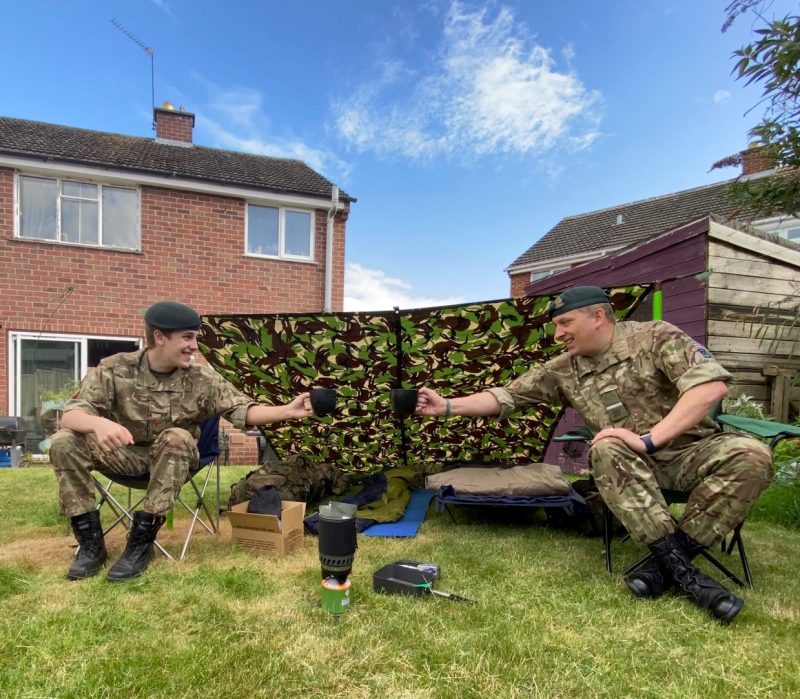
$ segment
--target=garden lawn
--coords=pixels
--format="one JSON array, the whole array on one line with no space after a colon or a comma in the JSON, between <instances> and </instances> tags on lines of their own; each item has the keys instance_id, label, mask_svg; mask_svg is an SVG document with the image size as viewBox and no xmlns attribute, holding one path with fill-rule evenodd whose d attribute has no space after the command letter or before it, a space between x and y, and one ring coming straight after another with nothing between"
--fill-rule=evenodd
<instances>
[{"instance_id":1,"label":"garden lawn","mask_svg":"<svg viewBox=\"0 0 800 699\"><path fill-rule=\"evenodd\" d=\"M729 628L718 625L686 600L671 594L657 601L635 601L619 577L605 573L601 540L549 527L542 514L517 509L457 510L458 525L432 508L417 538L409 539L360 538L352 576L352 610L337 618L321 609L320 571L315 538L306 537L302 550L282 558L256 556L232 546L226 518L220 536L198 534L184 563L172 563L159 556L142 578L113 585L101 576L76 583L63 578L74 550L67 523L57 515L56 481L50 468L0 469L0 697L309 697L342 698L589 697L800 697L800 533L763 521L750 521L743 530L756 588L736 591L745 599L745 609ZM473 605L436 598L388 596L372 592L372 573L384 564L403 558L439 563L443 575L436 587L476 601ZM614 545L614 560L617 571L642 553L634 543ZM188 520L177 512L173 531L163 529L158 540L176 546ZM223 500L229 487L247 468L223 468ZM110 536L107 543L113 561L125 544L122 533Z\"/></svg>"}]
</instances>

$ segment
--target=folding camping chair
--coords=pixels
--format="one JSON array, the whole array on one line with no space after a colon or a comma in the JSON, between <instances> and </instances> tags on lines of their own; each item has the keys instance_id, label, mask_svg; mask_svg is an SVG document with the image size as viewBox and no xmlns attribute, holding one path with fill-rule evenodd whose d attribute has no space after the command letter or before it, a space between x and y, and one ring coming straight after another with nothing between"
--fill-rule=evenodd
<instances>
[{"instance_id":1,"label":"folding camping chair","mask_svg":"<svg viewBox=\"0 0 800 699\"><path fill-rule=\"evenodd\" d=\"M767 420L760 420L722 413L718 410L712 413L712 418L719 424L769 440L769 445L772 450L782 440L788 438L800 438L800 427ZM735 546L739 556L744 581L721 562L706 549L701 551L701 555L737 585L752 587L752 577L741 533L744 521L733 530L729 541L723 540L721 544L721 552L731 555ZM611 553L614 529L614 517L609 509L605 506L603 522L603 538L605 558L605 566L608 572L612 573L612 562ZM594 435L585 427L581 427L553 439L557 441L588 442ZM661 490L668 505L686 503L689 493L665 489ZM624 569L623 575L630 573L651 559L653 554L649 553ZM627 533L622 537L623 542L628 537Z\"/></svg>"},{"instance_id":2,"label":"folding camping chair","mask_svg":"<svg viewBox=\"0 0 800 699\"><path fill-rule=\"evenodd\" d=\"M220 490L220 455L224 452L220 446L219 431L220 416L214 416L202 422L200 435L197 444L200 457L197 466L190 470L185 484L190 484L197 498L193 507L179 494L176 502L185 508L192 517L178 560L184 559L197 522L212 534L219 534ZM105 485L93 474L95 484L101 495L97 510L107 504L116 517L104 531L104 536L120 523L128 529L133 520L133 513L144 500L144 494L132 504L131 490L145 491L149 483L149 473L138 476L129 476L98 471L108 481ZM204 497L213 474L216 479L215 502L213 513L205 503ZM127 506L124 506L111 490L115 484L127 488ZM170 560L176 560L157 540L154 545Z\"/></svg>"}]
</instances>

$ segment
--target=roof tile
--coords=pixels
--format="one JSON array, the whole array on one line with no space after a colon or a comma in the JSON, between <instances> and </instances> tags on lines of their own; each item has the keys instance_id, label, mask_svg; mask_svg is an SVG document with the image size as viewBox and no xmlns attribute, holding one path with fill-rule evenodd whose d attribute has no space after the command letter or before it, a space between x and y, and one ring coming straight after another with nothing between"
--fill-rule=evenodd
<instances>
[{"instance_id":1,"label":"roof tile","mask_svg":"<svg viewBox=\"0 0 800 699\"><path fill-rule=\"evenodd\" d=\"M61 162L110 168L159 176L179 177L187 179L230 186L240 186L273 192L331 198L333 184L301 161L222 150L195 145L176 145L142 137L136 137L0 116L0 154L37 159L45 158ZM343 200L356 201L344 192L339 193Z\"/></svg>"},{"instance_id":2,"label":"roof tile","mask_svg":"<svg viewBox=\"0 0 800 699\"><path fill-rule=\"evenodd\" d=\"M511 264L511 268L549 260L569 257L595 250L613 249L641 242L713 213L721 221L733 219L740 211L740 207L728 198L727 190L733 179L722 182L629 203L601 210L564 218Z\"/></svg>"}]
</instances>

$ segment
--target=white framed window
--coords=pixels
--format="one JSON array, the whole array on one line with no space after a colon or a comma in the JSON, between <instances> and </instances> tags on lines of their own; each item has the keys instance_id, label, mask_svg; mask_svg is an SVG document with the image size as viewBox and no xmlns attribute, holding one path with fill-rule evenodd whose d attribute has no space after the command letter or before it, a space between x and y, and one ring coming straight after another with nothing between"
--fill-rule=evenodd
<instances>
[{"instance_id":1,"label":"white framed window","mask_svg":"<svg viewBox=\"0 0 800 699\"><path fill-rule=\"evenodd\" d=\"M782 237L800 244L800 218L785 216L779 216L754 222L754 226L763 231L769 233Z\"/></svg>"},{"instance_id":2,"label":"white framed window","mask_svg":"<svg viewBox=\"0 0 800 699\"><path fill-rule=\"evenodd\" d=\"M139 194L137 189L66 179L19 175L17 181L17 238L43 240L82 245L108 247L117 249L140 250L139 213Z\"/></svg>"},{"instance_id":3,"label":"white framed window","mask_svg":"<svg viewBox=\"0 0 800 699\"><path fill-rule=\"evenodd\" d=\"M141 348L141 339L109 336L91 336L68 334L20 332L12 331L9 335L8 385L10 414L23 417L27 424L26 449L34 454L46 450L43 444L49 436L53 426L42 420L48 397L82 378L90 367L96 366L102 359L115 353L134 351Z\"/></svg>"},{"instance_id":4,"label":"white framed window","mask_svg":"<svg viewBox=\"0 0 800 699\"><path fill-rule=\"evenodd\" d=\"M303 260L313 260L314 240L314 211L248 203L247 208L246 237L246 253L252 255Z\"/></svg>"},{"instance_id":5,"label":"white framed window","mask_svg":"<svg viewBox=\"0 0 800 699\"><path fill-rule=\"evenodd\" d=\"M569 269L569 267L558 267L558 268L543 270L535 271L530 273L530 281L532 282L540 280L550 276L553 274Z\"/></svg>"}]
</instances>

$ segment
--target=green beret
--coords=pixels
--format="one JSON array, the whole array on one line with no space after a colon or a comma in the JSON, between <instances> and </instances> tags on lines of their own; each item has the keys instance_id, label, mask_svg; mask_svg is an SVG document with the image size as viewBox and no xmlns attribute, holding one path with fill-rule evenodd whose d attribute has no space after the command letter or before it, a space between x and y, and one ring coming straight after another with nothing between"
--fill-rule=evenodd
<instances>
[{"instance_id":1,"label":"green beret","mask_svg":"<svg viewBox=\"0 0 800 699\"><path fill-rule=\"evenodd\" d=\"M196 311L185 305L176 302L166 301L161 301L152 305L146 312L144 318L148 326L161 330L182 330L186 329L199 330L201 323L200 318Z\"/></svg>"},{"instance_id":2,"label":"green beret","mask_svg":"<svg viewBox=\"0 0 800 699\"><path fill-rule=\"evenodd\" d=\"M564 313L580 308L597 304L611 304L610 298L602 288L594 286L577 286L563 292L552 301L548 308L548 314L551 319Z\"/></svg>"}]
</instances>

